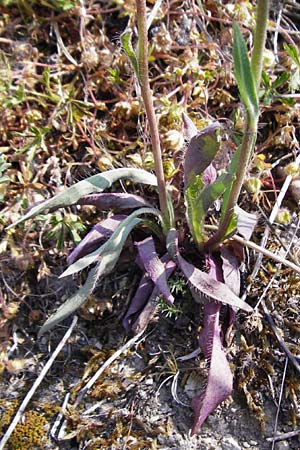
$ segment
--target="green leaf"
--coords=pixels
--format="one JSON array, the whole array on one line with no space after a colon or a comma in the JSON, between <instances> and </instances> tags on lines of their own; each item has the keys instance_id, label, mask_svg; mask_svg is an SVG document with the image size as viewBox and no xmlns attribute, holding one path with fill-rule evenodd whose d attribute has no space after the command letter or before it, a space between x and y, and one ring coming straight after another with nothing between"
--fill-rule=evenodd
<instances>
[{"instance_id":1,"label":"green leaf","mask_svg":"<svg viewBox=\"0 0 300 450\"><path fill-rule=\"evenodd\" d=\"M132 34L131 30L128 30L121 34L120 38L122 46L125 52L129 58L134 71L136 76L140 81L139 68L137 57L132 45Z\"/></svg>"},{"instance_id":2,"label":"green leaf","mask_svg":"<svg viewBox=\"0 0 300 450\"><path fill-rule=\"evenodd\" d=\"M60 322L69 316L74 312L80 307L81 307L95 288L98 280L101 276L105 275L106 264L107 262L106 258L103 258L89 273L88 277L84 285L64 303L63 303L53 315L49 317L40 330L38 334L39 337L56 326Z\"/></svg>"},{"instance_id":3,"label":"green leaf","mask_svg":"<svg viewBox=\"0 0 300 450\"><path fill-rule=\"evenodd\" d=\"M234 37L233 53L234 63L234 68L238 86L241 98L245 106L247 111L250 116L254 121L258 115L259 111L258 104L258 98L253 75L247 51L247 47L240 30L236 22L233 23Z\"/></svg>"},{"instance_id":4,"label":"green leaf","mask_svg":"<svg viewBox=\"0 0 300 450\"><path fill-rule=\"evenodd\" d=\"M232 185L232 181L234 177L234 175L230 173L222 173L213 183L206 186L197 196L194 201L193 209L192 214L192 224L197 244L200 245L204 242L205 237L204 226L204 220L209 208L225 191L228 187Z\"/></svg>"},{"instance_id":5,"label":"green leaf","mask_svg":"<svg viewBox=\"0 0 300 450\"><path fill-rule=\"evenodd\" d=\"M205 186L200 177L197 177L197 181L185 191L185 196L188 219L190 228L194 239L197 244L201 246L205 239L204 220L209 208L232 184L234 174L230 173L223 173L212 183Z\"/></svg>"},{"instance_id":6,"label":"green leaf","mask_svg":"<svg viewBox=\"0 0 300 450\"><path fill-rule=\"evenodd\" d=\"M103 257L109 254L112 255L116 254L122 249L127 238L129 234L136 225L141 222L141 219L135 219L139 216L145 214L154 214L158 216L161 215L159 211L153 208L141 208L135 211L120 223L118 227L107 241L97 249L82 258L81 258L68 267L60 276L60 278L74 274L82 270L97 260L98 258Z\"/></svg>"},{"instance_id":7,"label":"green leaf","mask_svg":"<svg viewBox=\"0 0 300 450\"><path fill-rule=\"evenodd\" d=\"M290 74L288 72L284 72L279 76L278 76L274 82L272 84L272 89L276 89L280 87L286 83L289 79L290 78Z\"/></svg>"},{"instance_id":8,"label":"green leaf","mask_svg":"<svg viewBox=\"0 0 300 450\"><path fill-rule=\"evenodd\" d=\"M296 46L292 44L289 44L285 43L284 45L284 49L287 53L293 60L297 65L300 70L300 61L298 51Z\"/></svg>"},{"instance_id":9,"label":"green leaf","mask_svg":"<svg viewBox=\"0 0 300 450\"><path fill-rule=\"evenodd\" d=\"M130 168L122 168L120 169L115 169L89 177L64 190L55 196L42 203L37 205L30 209L30 211L13 224L8 227L8 229L33 217L39 214L55 210L61 207L65 207L75 204L84 196L96 192L100 192L109 187L116 181L125 178L135 182L157 186L156 176L142 169Z\"/></svg>"}]
</instances>

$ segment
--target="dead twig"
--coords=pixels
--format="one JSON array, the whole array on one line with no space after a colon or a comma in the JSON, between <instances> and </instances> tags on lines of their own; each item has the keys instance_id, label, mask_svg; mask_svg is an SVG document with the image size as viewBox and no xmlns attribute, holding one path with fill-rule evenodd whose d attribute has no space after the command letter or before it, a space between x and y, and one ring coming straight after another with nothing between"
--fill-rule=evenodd
<instances>
[{"instance_id":1,"label":"dead twig","mask_svg":"<svg viewBox=\"0 0 300 450\"><path fill-rule=\"evenodd\" d=\"M296 436L300 434L300 429L296 429L298 430L290 431L292 432L283 433L279 435L271 437L268 437L266 440L269 442L277 442L279 441L288 439Z\"/></svg>"},{"instance_id":2,"label":"dead twig","mask_svg":"<svg viewBox=\"0 0 300 450\"><path fill-rule=\"evenodd\" d=\"M284 369L282 377L281 387L279 397L277 408L277 410L275 420L273 435L272 447L271 450L274 450L275 445L275 441L274 438L276 434L278 425L278 421L280 409L280 406L282 401L283 391L285 380L288 362L288 358L286 358Z\"/></svg>"},{"instance_id":3,"label":"dead twig","mask_svg":"<svg viewBox=\"0 0 300 450\"><path fill-rule=\"evenodd\" d=\"M78 317L74 315L72 323L70 327L43 368L40 374L25 397L20 406L16 414L6 432L0 442L0 450L4 449L7 442L15 429L16 426L20 420L28 404L42 381L51 367L56 358L61 351L64 346L71 335L77 322Z\"/></svg>"},{"instance_id":4,"label":"dead twig","mask_svg":"<svg viewBox=\"0 0 300 450\"><path fill-rule=\"evenodd\" d=\"M261 303L265 316L278 342L279 347L280 347L289 359L298 373L299 375L300 373L300 366L298 363L296 358L289 349L281 336L273 319L264 301L262 299Z\"/></svg>"},{"instance_id":5,"label":"dead twig","mask_svg":"<svg viewBox=\"0 0 300 450\"><path fill-rule=\"evenodd\" d=\"M275 220L278 213L280 207L292 180L292 175L288 175L285 180L273 208L269 218L269 224L273 224ZM253 270L251 276L252 280L256 277L262 261L262 251L258 256ZM261 247L265 248L270 232L270 228L266 226L260 245ZM296 167L299 167L300 161L300 155L298 155L295 161Z\"/></svg>"}]
</instances>

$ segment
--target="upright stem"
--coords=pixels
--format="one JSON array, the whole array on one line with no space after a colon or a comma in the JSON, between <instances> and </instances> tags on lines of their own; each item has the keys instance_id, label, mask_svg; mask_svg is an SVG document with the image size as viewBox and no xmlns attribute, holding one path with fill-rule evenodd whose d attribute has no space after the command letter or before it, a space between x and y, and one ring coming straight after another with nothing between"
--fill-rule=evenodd
<instances>
[{"instance_id":1,"label":"upright stem","mask_svg":"<svg viewBox=\"0 0 300 450\"><path fill-rule=\"evenodd\" d=\"M247 115L243 139L241 145L242 149L238 164L238 170L236 174L236 178L234 182L229 196L227 208L223 220L215 234L204 244L205 249L208 249L212 250L219 245L226 233L234 212L234 207L236 206L241 189L244 181L250 158L254 150L257 134L257 124L258 120L250 120L248 113Z\"/></svg>"},{"instance_id":2,"label":"upright stem","mask_svg":"<svg viewBox=\"0 0 300 450\"><path fill-rule=\"evenodd\" d=\"M225 235L233 215L244 180L249 163L254 150L257 136L258 116L254 117L253 113L247 110L243 138L241 145L242 147L238 164L238 169L236 173L236 178L233 183L229 198L226 212L217 232L205 243L205 249L213 249L219 245ZM256 14L256 25L254 41L254 45L251 62L251 67L257 92L260 84L263 61L263 53L265 46L269 5L269 0L258 0Z\"/></svg>"},{"instance_id":3,"label":"upright stem","mask_svg":"<svg viewBox=\"0 0 300 450\"><path fill-rule=\"evenodd\" d=\"M266 37L267 31L267 24L269 12L269 0L257 0L256 22L256 26L254 36L254 44L252 54L251 62L251 66L257 91L258 91L260 83L263 63L263 54L265 46Z\"/></svg>"},{"instance_id":4,"label":"upright stem","mask_svg":"<svg viewBox=\"0 0 300 450\"><path fill-rule=\"evenodd\" d=\"M162 154L158 126L154 110L152 93L150 86L148 72L148 34L147 25L146 0L136 0L138 32L139 39L138 44L138 54L139 80L141 89L141 93L143 100L149 125L149 129L151 140L156 174L158 185L158 190L160 206L163 219L163 225L166 232L170 227L170 220L167 199L167 194L162 159Z\"/></svg>"}]
</instances>

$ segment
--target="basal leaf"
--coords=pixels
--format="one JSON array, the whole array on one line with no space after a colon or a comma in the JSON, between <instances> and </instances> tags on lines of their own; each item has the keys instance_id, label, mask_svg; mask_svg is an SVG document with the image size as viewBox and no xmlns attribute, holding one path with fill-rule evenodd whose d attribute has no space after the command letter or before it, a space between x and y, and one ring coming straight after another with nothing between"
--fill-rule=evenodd
<instances>
[{"instance_id":1,"label":"basal leaf","mask_svg":"<svg viewBox=\"0 0 300 450\"><path fill-rule=\"evenodd\" d=\"M181 255L178 248L178 238L175 230L171 230L168 236L168 251L173 252L175 251L177 261L179 266L187 280L194 298L198 302L203 303L214 300L227 304L234 307L242 309L248 312L252 311L252 307L238 297L223 283L213 278L206 273L200 270L193 265L187 262Z\"/></svg>"},{"instance_id":2,"label":"basal leaf","mask_svg":"<svg viewBox=\"0 0 300 450\"><path fill-rule=\"evenodd\" d=\"M194 410L194 422L192 430L193 434L197 433L209 414L213 412L219 404L227 398L231 394L233 386L233 377L223 348L222 341L225 337L222 333L227 331L226 323L222 323L222 330L219 321L221 303L211 302L204 306L204 323L199 335L199 347L207 360L209 365L207 384L201 394L193 398L192 402L192 406ZM224 259L230 258L225 249L223 263L219 255L215 254L206 254L206 264L209 276L217 282L233 281L227 270L227 265L224 272ZM228 307L229 316L234 320L234 315L232 308Z\"/></svg>"},{"instance_id":3,"label":"basal leaf","mask_svg":"<svg viewBox=\"0 0 300 450\"><path fill-rule=\"evenodd\" d=\"M128 168L122 168L120 169L115 169L89 177L64 190L55 196L35 206L29 210L27 214L26 214L13 224L8 227L8 229L31 218L39 214L44 213L50 210L53 211L61 207L69 206L77 203L83 196L96 192L100 192L108 188L116 181L125 178L135 182L157 186L157 178L152 174L142 169Z\"/></svg>"},{"instance_id":4,"label":"basal leaf","mask_svg":"<svg viewBox=\"0 0 300 450\"><path fill-rule=\"evenodd\" d=\"M151 207L151 204L145 200L140 196L132 194L122 193L98 193L94 194L85 196L78 201L78 204L83 205L89 205L96 206L97 208L106 210L111 209L131 209L143 207Z\"/></svg>"},{"instance_id":5,"label":"basal leaf","mask_svg":"<svg viewBox=\"0 0 300 450\"><path fill-rule=\"evenodd\" d=\"M66 318L84 304L95 288L99 279L109 274L114 268L118 260L125 241L131 229L143 220L136 218L137 212L136 210L131 216L127 217L119 226L108 241L101 247L102 251L100 260L94 268L90 271L87 279L84 285L63 304L59 308L45 323L41 329L39 335L43 334L54 327L58 323ZM142 208L139 212L139 214L143 214L150 213L159 215L158 211L151 208Z\"/></svg>"},{"instance_id":6,"label":"basal leaf","mask_svg":"<svg viewBox=\"0 0 300 450\"><path fill-rule=\"evenodd\" d=\"M221 341L219 320L220 304L212 302L204 305L204 324L199 336L199 344L202 351L209 362L208 381L205 389L201 394L193 398L192 405L194 412L194 421L192 429L192 434L196 434L210 413L212 413L220 403L224 401L231 393L233 388L233 377Z\"/></svg>"},{"instance_id":7,"label":"basal leaf","mask_svg":"<svg viewBox=\"0 0 300 450\"><path fill-rule=\"evenodd\" d=\"M127 216L123 215L114 215L102 221L94 226L89 232L75 248L67 258L68 265L72 264L77 260L97 249L101 243L109 238L119 225Z\"/></svg>"},{"instance_id":8,"label":"basal leaf","mask_svg":"<svg viewBox=\"0 0 300 450\"><path fill-rule=\"evenodd\" d=\"M203 219L211 205L224 193L225 189L232 184L233 175L229 173L223 173L212 183L207 185L203 189L198 195L195 201L195 207L198 214L198 220L203 220Z\"/></svg>"},{"instance_id":9,"label":"basal leaf","mask_svg":"<svg viewBox=\"0 0 300 450\"><path fill-rule=\"evenodd\" d=\"M188 145L184 159L184 185L185 189L195 182L195 178L199 175L202 175L204 171L211 163L218 151L220 146L219 133L221 126L219 122L215 122L202 130L192 137Z\"/></svg>"},{"instance_id":10,"label":"basal leaf","mask_svg":"<svg viewBox=\"0 0 300 450\"><path fill-rule=\"evenodd\" d=\"M136 333L138 333L144 329L145 329L157 310L159 302L160 296L160 291L157 286L155 286L147 302L137 318L131 322L131 329ZM168 279L172 274L177 266L173 261L169 260L165 264L166 278Z\"/></svg>"},{"instance_id":11,"label":"basal leaf","mask_svg":"<svg viewBox=\"0 0 300 450\"><path fill-rule=\"evenodd\" d=\"M238 25L235 21L233 24L234 38L233 52L234 64L234 69L240 94L242 100L246 108L252 119L256 119L258 115L259 110L258 105L258 98L253 75L250 62L248 56L247 47L240 30Z\"/></svg>"},{"instance_id":12,"label":"basal leaf","mask_svg":"<svg viewBox=\"0 0 300 450\"><path fill-rule=\"evenodd\" d=\"M223 278L224 282L231 290L233 292L238 296L240 295L241 276L240 275L240 264L235 255L226 246L222 245L220 249L220 252L222 260L222 266Z\"/></svg>"},{"instance_id":13,"label":"basal leaf","mask_svg":"<svg viewBox=\"0 0 300 450\"><path fill-rule=\"evenodd\" d=\"M139 216L145 214L153 214L160 216L159 211L153 208L141 208L135 211L129 216L121 222L117 229L116 229L108 240L101 246L89 254L78 260L70 266L61 274L60 278L70 275L74 274L82 270L94 262L99 258L102 258L106 255L110 255L113 257L118 258L129 234L135 226L139 224L142 220L136 218Z\"/></svg>"},{"instance_id":14,"label":"basal leaf","mask_svg":"<svg viewBox=\"0 0 300 450\"><path fill-rule=\"evenodd\" d=\"M169 304L173 304L174 298L171 293L167 282L165 266L158 256L155 249L153 237L149 237L141 241L136 243L138 250L139 255L146 271L158 289L165 299Z\"/></svg>"},{"instance_id":15,"label":"basal leaf","mask_svg":"<svg viewBox=\"0 0 300 450\"><path fill-rule=\"evenodd\" d=\"M147 326L157 307L160 296L160 292L148 275L146 273L142 278L140 283L127 311L122 323L124 327L127 331L132 330L135 332L139 332ZM161 260L165 266L166 276L167 280L171 276L177 265L171 260L169 258L168 253L161 258Z\"/></svg>"},{"instance_id":16,"label":"basal leaf","mask_svg":"<svg viewBox=\"0 0 300 450\"><path fill-rule=\"evenodd\" d=\"M148 300L154 288L154 284L148 274L145 274L141 279L135 294L130 303L130 305L122 322L123 325L126 331L129 331L132 327L133 324L136 319L138 313L142 311Z\"/></svg>"},{"instance_id":17,"label":"basal leaf","mask_svg":"<svg viewBox=\"0 0 300 450\"><path fill-rule=\"evenodd\" d=\"M52 329L59 323L74 313L77 309L81 307L92 293L96 286L99 279L104 276L110 273L110 272L114 267L116 263L118 258L114 258L117 256L108 254L103 257L93 269L89 272L88 277L86 281L83 286L79 289L69 298L62 304L54 314L49 317L42 327L39 332L39 336Z\"/></svg>"}]
</instances>

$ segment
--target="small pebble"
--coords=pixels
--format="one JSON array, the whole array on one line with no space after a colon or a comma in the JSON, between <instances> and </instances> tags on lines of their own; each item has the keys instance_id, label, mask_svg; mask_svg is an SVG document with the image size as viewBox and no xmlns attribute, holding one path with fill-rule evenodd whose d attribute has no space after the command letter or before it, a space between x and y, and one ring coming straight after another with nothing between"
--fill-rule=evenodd
<instances>
[{"instance_id":1,"label":"small pebble","mask_svg":"<svg viewBox=\"0 0 300 450\"><path fill-rule=\"evenodd\" d=\"M225 436L222 440L222 450L241 450L241 448L238 442L231 436Z\"/></svg>"},{"instance_id":2,"label":"small pebble","mask_svg":"<svg viewBox=\"0 0 300 450\"><path fill-rule=\"evenodd\" d=\"M288 450L290 449L289 442L285 440L277 442L275 446L275 450Z\"/></svg>"}]
</instances>

